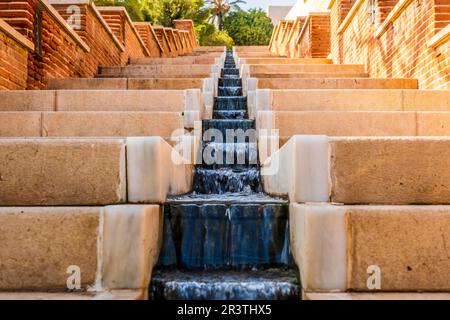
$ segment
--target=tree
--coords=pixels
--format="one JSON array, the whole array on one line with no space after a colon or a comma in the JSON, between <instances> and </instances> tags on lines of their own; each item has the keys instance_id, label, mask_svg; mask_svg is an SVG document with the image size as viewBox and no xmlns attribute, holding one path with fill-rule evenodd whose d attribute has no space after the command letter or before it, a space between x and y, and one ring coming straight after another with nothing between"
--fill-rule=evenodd
<instances>
[{"instance_id":1,"label":"tree","mask_svg":"<svg viewBox=\"0 0 450 320\"><path fill-rule=\"evenodd\" d=\"M210 9L211 13L211 17L212 21L217 21L217 24L220 31L224 30L223 20L228 13L232 10L242 11L239 5L247 2L243 0L208 0L207 3Z\"/></svg>"},{"instance_id":2,"label":"tree","mask_svg":"<svg viewBox=\"0 0 450 320\"><path fill-rule=\"evenodd\" d=\"M248 12L244 11L234 11L225 17L223 22L224 28L233 39L236 45L242 46L261 45L265 45L269 44L273 29L273 25L271 20L263 10L259 9L250 9Z\"/></svg>"},{"instance_id":3,"label":"tree","mask_svg":"<svg viewBox=\"0 0 450 320\"><path fill-rule=\"evenodd\" d=\"M160 0L105 0L94 0L95 4L99 6L122 6L126 8L130 16L133 21L149 21L153 23L156 22L160 9Z\"/></svg>"}]
</instances>

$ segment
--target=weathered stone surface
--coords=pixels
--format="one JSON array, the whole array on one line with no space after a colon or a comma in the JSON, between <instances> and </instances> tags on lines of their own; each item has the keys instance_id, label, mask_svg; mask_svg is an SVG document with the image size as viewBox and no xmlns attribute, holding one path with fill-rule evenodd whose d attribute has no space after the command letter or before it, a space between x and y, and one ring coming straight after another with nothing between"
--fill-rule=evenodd
<instances>
[{"instance_id":1,"label":"weathered stone surface","mask_svg":"<svg viewBox=\"0 0 450 320\"><path fill-rule=\"evenodd\" d=\"M127 79L121 78L116 79L112 78L103 78L105 79L97 78L71 78L69 79L49 79L48 89L69 90L69 89L76 90L123 90L127 89Z\"/></svg>"},{"instance_id":2,"label":"weathered stone surface","mask_svg":"<svg viewBox=\"0 0 450 320\"><path fill-rule=\"evenodd\" d=\"M280 112L259 111L257 116L258 128L273 129L280 129L280 137L290 137L297 134L316 135L343 136L414 136L416 133L416 116L414 112L381 112L359 111L330 111Z\"/></svg>"},{"instance_id":3,"label":"weathered stone surface","mask_svg":"<svg viewBox=\"0 0 450 320\"><path fill-rule=\"evenodd\" d=\"M442 138L335 138L330 141L331 200L334 202L351 204L450 204L450 140Z\"/></svg>"},{"instance_id":4,"label":"weathered stone surface","mask_svg":"<svg viewBox=\"0 0 450 320\"><path fill-rule=\"evenodd\" d=\"M55 113L44 113L42 122L43 128L43 136L64 137L117 137L140 136L162 136L166 138L170 137L175 130L184 129L183 118L181 112L177 113L173 112L57 112Z\"/></svg>"},{"instance_id":5,"label":"weathered stone surface","mask_svg":"<svg viewBox=\"0 0 450 320\"><path fill-rule=\"evenodd\" d=\"M338 90L318 90L272 90L272 103L269 109L283 111L337 111L341 110L382 111L402 111L402 90ZM260 109L259 104L256 109Z\"/></svg>"},{"instance_id":6,"label":"weathered stone surface","mask_svg":"<svg viewBox=\"0 0 450 320\"><path fill-rule=\"evenodd\" d=\"M185 108L185 90L169 90L165 91L153 90L66 90L59 90L57 96L57 103L56 101L57 110L62 112L67 111L137 111L182 112Z\"/></svg>"},{"instance_id":7,"label":"weathered stone surface","mask_svg":"<svg viewBox=\"0 0 450 320\"><path fill-rule=\"evenodd\" d=\"M77 301L82 300L147 300L147 294L146 290L113 290L111 291L106 291L98 293L92 292L86 292L80 293L74 292L68 293L70 292L0 292L0 300L73 300Z\"/></svg>"},{"instance_id":8,"label":"weathered stone surface","mask_svg":"<svg viewBox=\"0 0 450 320\"><path fill-rule=\"evenodd\" d=\"M417 80L413 79L387 79L365 78L335 79L331 78L327 79L326 78L312 79L273 79L267 78L258 80L258 88L261 89L417 89Z\"/></svg>"},{"instance_id":9,"label":"weathered stone surface","mask_svg":"<svg viewBox=\"0 0 450 320\"><path fill-rule=\"evenodd\" d=\"M151 206L137 205L127 205L123 206L110 206L105 208L102 244L102 288L113 289L147 289L151 276L152 270L158 259L161 241L162 231L162 211L158 205Z\"/></svg>"},{"instance_id":10,"label":"weathered stone surface","mask_svg":"<svg viewBox=\"0 0 450 320\"><path fill-rule=\"evenodd\" d=\"M347 239L345 231L345 211L344 207L317 204L303 205L294 203L290 205L289 213L291 246L291 251L294 257L296 263L299 267L302 289L313 291L345 291L347 283Z\"/></svg>"},{"instance_id":11,"label":"weathered stone surface","mask_svg":"<svg viewBox=\"0 0 450 320\"><path fill-rule=\"evenodd\" d=\"M94 284L97 270L97 239L99 230L100 208L86 207L76 207L70 208L66 207L54 208L44 207L40 208L34 207L1 207L0 212L0 290L32 290L67 289L67 267L74 265L79 266L81 271L81 283L83 288Z\"/></svg>"},{"instance_id":12,"label":"weathered stone surface","mask_svg":"<svg viewBox=\"0 0 450 320\"><path fill-rule=\"evenodd\" d=\"M388 206L366 205L349 206L325 204L294 204L290 206L291 249L300 271L302 285L306 292L343 292L349 290L373 292L449 291L450 277L447 271L450 266L450 253L446 244L450 241L450 206ZM366 283L371 275L368 271L369 266L376 266L380 268L380 289L371 290Z\"/></svg>"},{"instance_id":13,"label":"weathered stone surface","mask_svg":"<svg viewBox=\"0 0 450 320\"><path fill-rule=\"evenodd\" d=\"M449 90L404 90L404 110L413 110L417 111L421 110L434 111L448 111L450 108L450 94Z\"/></svg>"},{"instance_id":14,"label":"weathered stone surface","mask_svg":"<svg viewBox=\"0 0 450 320\"><path fill-rule=\"evenodd\" d=\"M334 72L338 73L339 72L348 73L352 72L357 73L362 73L366 72L364 65L327 64L303 64L305 65L291 64L282 65L278 64L271 65L265 64L267 65L245 65L241 67L248 66L248 70L253 77L253 73L254 74L275 72L279 73L300 72Z\"/></svg>"},{"instance_id":15,"label":"weathered stone surface","mask_svg":"<svg viewBox=\"0 0 450 320\"><path fill-rule=\"evenodd\" d=\"M348 284L346 288L367 291L367 268L372 265L378 266L381 271L381 290L388 291L450 291L450 249L447 244L450 243L450 206L365 206L363 207L346 207L347 213L347 235L349 248Z\"/></svg>"},{"instance_id":16,"label":"weathered stone surface","mask_svg":"<svg viewBox=\"0 0 450 320\"><path fill-rule=\"evenodd\" d=\"M388 293L384 292L372 293L363 292L353 293L322 293L304 292L302 295L304 300L361 300L365 301L370 300L383 300L381 301L390 300L450 300L450 293L432 293L402 292L398 292Z\"/></svg>"},{"instance_id":17,"label":"weathered stone surface","mask_svg":"<svg viewBox=\"0 0 450 320\"><path fill-rule=\"evenodd\" d=\"M184 79L161 79L155 78L153 79L128 79L128 89L135 90L180 90L197 88L201 89L203 85L204 80L199 78L195 78L191 79L188 78Z\"/></svg>"},{"instance_id":18,"label":"weathered stone surface","mask_svg":"<svg viewBox=\"0 0 450 320\"><path fill-rule=\"evenodd\" d=\"M368 78L370 74L363 72L356 73L354 72L277 72L273 72L251 73L251 77L258 78L306 78L310 79L323 78Z\"/></svg>"},{"instance_id":19,"label":"weathered stone surface","mask_svg":"<svg viewBox=\"0 0 450 320\"><path fill-rule=\"evenodd\" d=\"M176 150L172 148L169 144L159 137L134 137L127 139L127 162L128 184L128 201L132 203L164 203L166 199L167 195L177 195L187 193L192 189L194 163L199 144L193 137L185 137L182 144L178 145ZM179 152L183 153L184 157Z\"/></svg>"},{"instance_id":20,"label":"weathered stone surface","mask_svg":"<svg viewBox=\"0 0 450 320\"><path fill-rule=\"evenodd\" d=\"M417 112L417 135L422 136L446 136L450 135L450 112Z\"/></svg>"},{"instance_id":21,"label":"weathered stone surface","mask_svg":"<svg viewBox=\"0 0 450 320\"><path fill-rule=\"evenodd\" d=\"M39 90L31 90L27 91L21 90L13 91L15 90L2 90L0 93L0 111L55 111L55 91L47 90L49 91Z\"/></svg>"},{"instance_id":22,"label":"weathered stone surface","mask_svg":"<svg viewBox=\"0 0 450 320\"><path fill-rule=\"evenodd\" d=\"M39 137L41 134L41 112L0 112L0 137Z\"/></svg>"},{"instance_id":23,"label":"weathered stone surface","mask_svg":"<svg viewBox=\"0 0 450 320\"><path fill-rule=\"evenodd\" d=\"M331 64L333 63L331 59L313 58L287 58L276 57L272 58L243 58L238 60L240 64L258 65L263 64L292 64Z\"/></svg>"},{"instance_id":24,"label":"weathered stone surface","mask_svg":"<svg viewBox=\"0 0 450 320\"><path fill-rule=\"evenodd\" d=\"M0 205L6 206L35 205L96 205L120 203L126 201L125 152L125 144L123 140L91 139L77 139L73 140L61 139L2 139L0 143Z\"/></svg>"}]
</instances>

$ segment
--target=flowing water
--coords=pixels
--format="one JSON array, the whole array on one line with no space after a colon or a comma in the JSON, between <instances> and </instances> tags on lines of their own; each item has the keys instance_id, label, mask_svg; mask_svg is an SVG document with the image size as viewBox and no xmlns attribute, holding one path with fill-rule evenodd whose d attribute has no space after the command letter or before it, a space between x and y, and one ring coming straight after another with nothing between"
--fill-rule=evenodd
<instances>
[{"instance_id":1,"label":"flowing water","mask_svg":"<svg viewBox=\"0 0 450 320\"><path fill-rule=\"evenodd\" d=\"M298 299L300 294L297 271L289 251L288 203L285 199L272 197L263 193L258 159L257 140L254 121L248 119L247 100L242 95L242 83L232 55L229 51L219 82L219 96L215 98L213 120L203 120L203 133L202 148L204 156L202 165L196 165L193 192L188 195L169 198L164 207L164 222L163 243L157 267L154 271L149 293L151 299L220 300L275 300Z\"/></svg>"}]
</instances>

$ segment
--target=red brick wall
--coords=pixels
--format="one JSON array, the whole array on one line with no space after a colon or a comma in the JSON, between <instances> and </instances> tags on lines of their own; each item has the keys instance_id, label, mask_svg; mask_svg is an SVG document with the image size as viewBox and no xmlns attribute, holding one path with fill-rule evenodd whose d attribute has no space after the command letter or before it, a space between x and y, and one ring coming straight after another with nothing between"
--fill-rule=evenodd
<instances>
[{"instance_id":1,"label":"red brick wall","mask_svg":"<svg viewBox=\"0 0 450 320\"><path fill-rule=\"evenodd\" d=\"M155 33L150 23L135 23L135 28L136 28L150 53L151 57L158 58L162 57L164 54L163 50Z\"/></svg>"},{"instance_id":2,"label":"red brick wall","mask_svg":"<svg viewBox=\"0 0 450 320\"><path fill-rule=\"evenodd\" d=\"M27 84L27 62L29 49L25 46L16 38L12 36L0 26L0 90L6 89L17 90L26 88Z\"/></svg>"},{"instance_id":3,"label":"red brick wall","mask_svg":"<svg viewBox=\"0 0 450 320\"><path fill-rule=\"evenodd\" d=\"M331 14L332 28L332 55L336 62L345 63L359 63L367 65L368 71L372 77L413 78L418 78L420 88L450 88L450 53L448 43L437 49L427 47L427 42L433 37L443 24L437 22L446 15L436 14L444 8L448 11L450 0L413 0L380 37L376 37L376 32L380 25L381 21L371 22L370 13L370 1L363 1L358 11L342 34L336 34L339 27L338 21L340 0L336 0L333 5Z\"/></svg>"},{"instance_id":4,"label":"red brick wall","mask_svg":"<svg viewBox=\"0 0 450 320\"><path fill-rule=\"evenodd\" d=\"M139 58L148 57L149 53L134 26L126 13L125 8L115 7L117 8L99 7L98 8L103 17L119 40L125 47L125 52L123 52L121 59L121 63L127 63L130 58Z\"/></svg>"},{"instance_id":5,"label":"red brick wall","mask_svg":"<svg viewBox=\"0 0 450 320\"><path fill-rule=\"evenodd\" d=\"M164 57L176 57L177 55L176 51L174 50L169 42L167 35L164 28L162 27L154 27L154 30L164 50Z\"/></svg>"},{"instance_id":6,"label":"red brick wall","mask_svg":"<svg viewBox=\"0 0 450 320\"><path fill-rule=\"evenodd\" d=\"M117 40L114 42L114 36L109 33L108 26L102 23L100 13L96 10L95 6L85 4L77 6L81 9L80 28L75 29L78 35L88 44L90 51L80 62L84 70L83 75L85 77L94 77L99 66L112 66L121 64L121 56L124 49ZM67 21L71 13L67 11L69 4L63 5L54 5L55 8L63 18Z\"/></svg>"},{"instance_id":7,"label":"red brick wall","mask_svg":"<svg viewBox=\"0 0 450 320\"><path fill-rule=\"evenodd\" d=\"M302 58L326 58L330 53L330 15L327 13L312 13L305 22L304 29L298 42L299 43L297 53L296 51L296 56Z\"/></svg>"},{"instance_id":8,"label":"red brick wall","mask_svg":"<svg viewBox=\"0 0 450 320\"><path fill-rule=\"evenodd\" d=\"M188 38L190 42L192 48L194 48L198 46L198 42L196 38L193 21L191 20L176 20L174 21L176 29L188 31Z\"/></svg>"},{"instance_id":9,"label":"red brick wall","mask_svg":"<svg viewBox=\"0 0 450 320\"><path fill-rule=\"evenodd\" d=\"M168 40L172 52L175 52L176 56L180 55L181 53L181 52L177 45L173 31L171 28L165 28L164 30Z\"/></svg>"}]
</instances>

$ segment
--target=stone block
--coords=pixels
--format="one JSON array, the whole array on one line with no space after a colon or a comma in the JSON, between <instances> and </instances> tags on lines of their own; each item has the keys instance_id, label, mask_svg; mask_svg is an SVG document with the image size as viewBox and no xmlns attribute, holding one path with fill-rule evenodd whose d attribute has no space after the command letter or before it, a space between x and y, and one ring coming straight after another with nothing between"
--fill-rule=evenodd
<instances>
[{"instance_id":1,"label":"stone block","mask_svg":"<svg viewBox=\"0 0 450 320\"><path fill-rule=\"evenodd\" d=\"M125 144L123 140L90 139L4 139L0 141L0 165L2 169L0 175L0 205L4 206L71 205L100 205L126 202Z\"/></svg>"}]
</instances>

